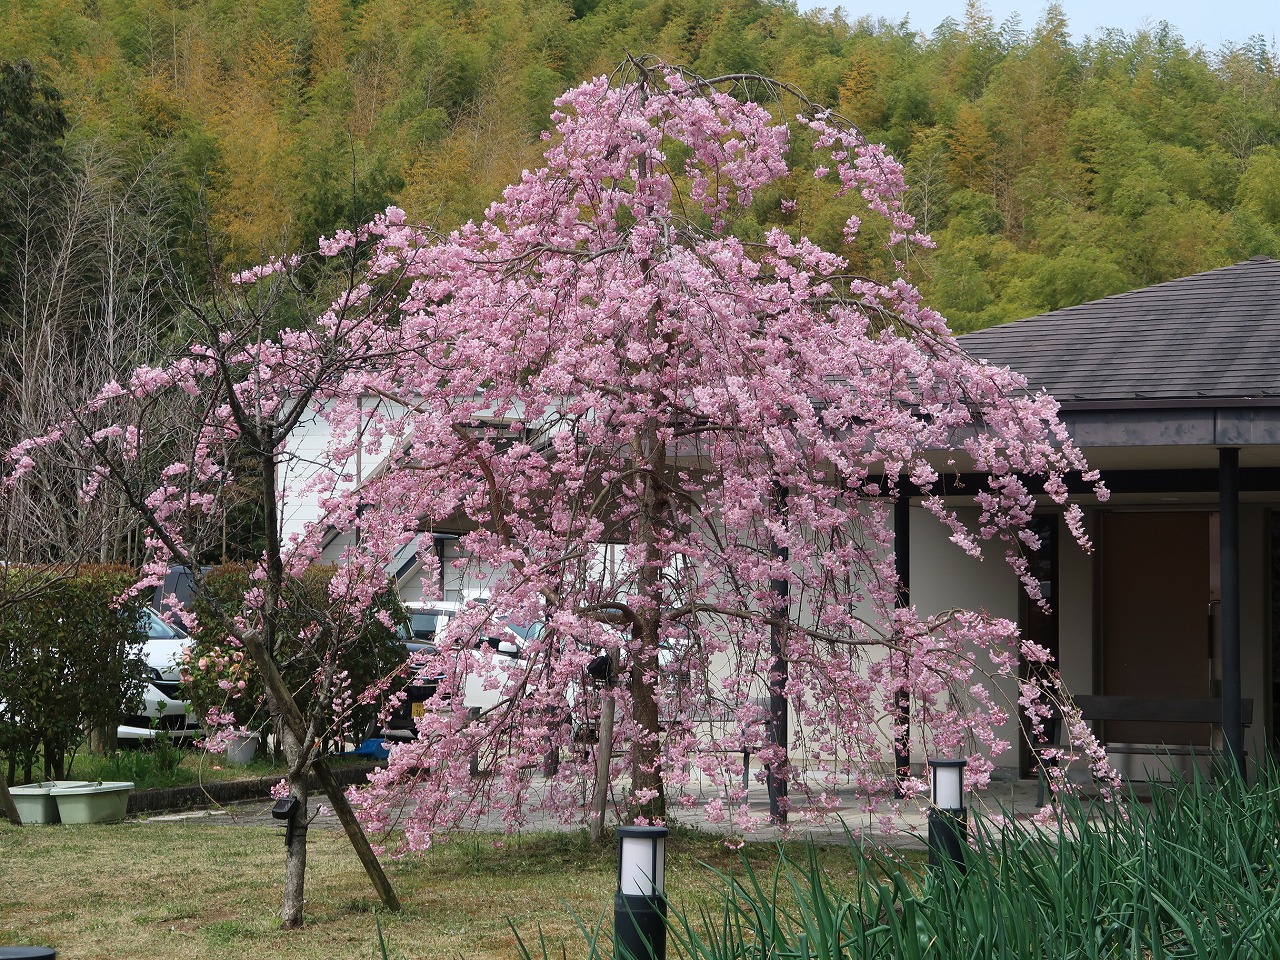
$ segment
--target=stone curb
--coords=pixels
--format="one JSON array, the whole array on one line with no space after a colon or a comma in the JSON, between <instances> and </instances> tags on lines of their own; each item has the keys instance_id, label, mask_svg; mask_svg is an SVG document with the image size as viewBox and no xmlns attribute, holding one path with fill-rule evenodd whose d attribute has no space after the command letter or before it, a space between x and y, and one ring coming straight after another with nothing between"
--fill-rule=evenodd
<instances>
[{"instance_id":1,"label":"stone curb","mask_svg":"<svg viewBox=\"0 0 1280 960\"><path fill-rule=\"evenodd\" d=\"M133 791L129 797L127 814L131 816L144 813L179 811L210 805L220 805L267 798L271 790L280 780L280 776L272 776L214 782L173 788L157 788ZM363 781L372 770L377 769L377 764L333 768L334 779L343 787ZM309 787L313 790L318 789L313 779Z\"/></svg>"}]
</instances>

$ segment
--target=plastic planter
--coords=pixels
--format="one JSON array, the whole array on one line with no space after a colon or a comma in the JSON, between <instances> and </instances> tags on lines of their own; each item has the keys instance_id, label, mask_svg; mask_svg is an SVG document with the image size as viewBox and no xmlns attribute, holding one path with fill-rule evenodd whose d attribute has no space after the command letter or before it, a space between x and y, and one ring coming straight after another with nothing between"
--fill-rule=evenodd
<instances>
[{"instance_id":1,"label":"plastic planter","mask_svg":"<svg viewBox=\"0 0 1280 960\"><path fill-rule=\"evenodd\" d=\"M23 824L51 824L60 822L57 799L51 796L53 788L81 786L86 785L89 781L65 780L63 781L47 781L11 787L9 790Z\"/></svg>"},{"instance_id":2,"label":"plastic planter","mask_svg":"<svg viewBox=\"0 0 1280 960\"><path fill-rule=\"evenodd\" d=\"M253 760L260 742L260 735L254 734L234 735L228 742L226 753L227 763L242 766L247 765Z\"/></svg>"},{"instance_id":3,"label":"plastic planter","mask_svg":"<svg viewBox=\"0 0 1280 960\"><path fill-rule=\"evenodd\" d=\"M63 823L74 824L115 822L123 819L127 811L128 797L134 786L133 782L102 782L54 788L49 792L57 801L59 815Z\"/></svg>"}]
</instances>

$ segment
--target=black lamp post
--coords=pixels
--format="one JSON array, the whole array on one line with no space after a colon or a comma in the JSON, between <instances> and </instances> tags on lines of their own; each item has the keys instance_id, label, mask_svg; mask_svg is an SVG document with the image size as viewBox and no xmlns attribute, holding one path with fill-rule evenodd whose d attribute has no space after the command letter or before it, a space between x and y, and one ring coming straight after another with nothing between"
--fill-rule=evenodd
<instances>
[{"instance_id":1,"label":"black lamp post","mask_svg":"<svg viewBox=\"0 0 1280 960\"><path fill-rule=\"evenodd\" d=\"M618 884L615 899L615 957L619 960L666 960L665 839L669 832L666 827L626 826L617 828L618 848Z\"/></svg>"},{"instance_id":2,"label":"black lamp post","mask_svg":"<svg viewBox=\"0 0 1280 960\"><path fill-rule=\"evenodd\" d=\"M930 853L930 865L936 868L941 866L944 860L950 860L962 874L965 870L965 848L967 844L967 814L963 801L963 775L967 761L963 759L929 759L930 772L931 805L928 814L928 845Z\"/></svg>"}]
</instances>

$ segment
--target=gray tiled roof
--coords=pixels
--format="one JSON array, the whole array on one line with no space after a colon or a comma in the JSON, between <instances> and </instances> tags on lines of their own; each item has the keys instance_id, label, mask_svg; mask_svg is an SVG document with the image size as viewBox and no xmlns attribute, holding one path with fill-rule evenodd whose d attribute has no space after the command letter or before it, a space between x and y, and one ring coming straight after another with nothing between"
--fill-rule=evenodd
<instances>
[{"instance_id":1,"label":"gray tiled roof","mask_svg":"<svg viewBox=\"0 0 1280 960\"><path fill-rule=\"evenodd\" d=\"M1280 260L1259 256L1240 263L972 333L958 339L972 356L1009 366L1026 376L1032 389L1045 389L1063 403L1074 401L1186 400L1203 401L1280 397Z\"/></svg>"}]
</instances>

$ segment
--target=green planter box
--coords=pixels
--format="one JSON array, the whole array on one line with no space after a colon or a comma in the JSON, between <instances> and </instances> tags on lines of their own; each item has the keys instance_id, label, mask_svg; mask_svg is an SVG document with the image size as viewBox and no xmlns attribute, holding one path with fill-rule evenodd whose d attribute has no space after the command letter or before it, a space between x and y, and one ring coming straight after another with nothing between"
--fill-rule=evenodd
<instances>
[{"instance_id":1,"label":"green planter box","mask_svg":"<svg viewBox=\"0 0 1280 960\"><path fill-rule=\"evenodd\" d=\"M128 797L134 786L133 782L101 782L54 788L49 792L56 800L61 822L74 824L115 822L123 819L127 811Z\"/></svg>"},{"instance_id":2,"label":"green planter box","mask_svg":"<svg viewBox=\"0 0 1280 960\"><path fill-rule=\"evenodd\" d=\"M57 800L50 794L53 789L61 787L71 787L87 785L87 781L66 780L62 781L46 781L12 787L9 790L23 824L51 824L60 822Z\"/></svg>"}]
</instances>

